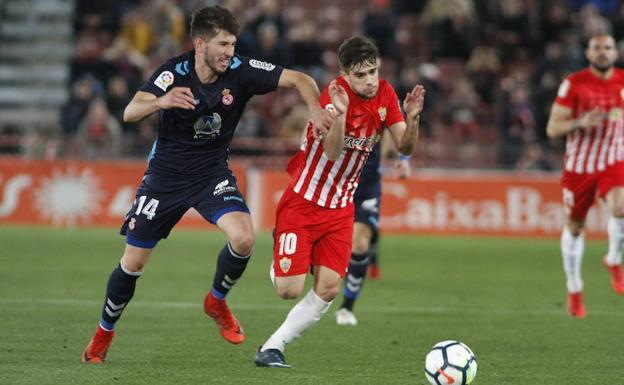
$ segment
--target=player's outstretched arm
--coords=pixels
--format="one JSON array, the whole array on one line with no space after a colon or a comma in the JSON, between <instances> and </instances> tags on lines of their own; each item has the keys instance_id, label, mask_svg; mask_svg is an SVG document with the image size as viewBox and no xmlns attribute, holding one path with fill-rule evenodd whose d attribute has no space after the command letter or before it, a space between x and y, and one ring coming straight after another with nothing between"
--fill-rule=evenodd
<instances>
[{"instance_id":1,"label":"player's outstretched arm","mask_svg":"<svg viewBox=\"0 0 624 385\"><path fill-rule=\"evenodd\" d=\"M314 131L315 137L321 137L326 134L335 119L329 112L321 108L319 101L319 89L315 81L309 76L301 72L287 69L283 69L278 84L279 87L292 88L296 88L299 92L311 113L311 117L314 127Z\"/></svg>"},{"instance_id":2,"label":"player's outstretched arm","mask_svg":"<svg viewBox=\"0 0 624 385\"><path fill-rule=\"evenodd\" d=\"M599 126L602 122L604 118L604 112L598 107L596 107L590 111L584 114L577 119L572 119L572 109L558 104L553 104L546 130L547 134L549 138L556 138L567 134L578 129L588 129L595 126Z\"/></svg>"},{"instance_id":3,"label":"player's outstretched arm","mask_svg":"<svg viewBox=\"0 0 624 385\"><path fill-rule=\"evenodd\" d=\"M403 102L403 109L406 114L406 122L402 122L396 123L389 127L391 135L399 152L404 155L411 155L418 141L420 115L424 106L425 88L421 85L416 85L406 96Z\"/></svg>"},{"instance_id":4,"label":"player's outstretched arm","mask_svg":"<svg viewBox=\"0 0 624 385\"><path fill-rule=\"evenodd\" d=\"M130 102L126 107L124 111L123 118L124 122L133 122L141 120L149 116L155 112L161 109L179 108L186 109L195 109L195 99L190 89L186 87L174 87L167 93L160 97L156 97L155 95L148 92L138 91Z\"/></svg>"}]
</instances>

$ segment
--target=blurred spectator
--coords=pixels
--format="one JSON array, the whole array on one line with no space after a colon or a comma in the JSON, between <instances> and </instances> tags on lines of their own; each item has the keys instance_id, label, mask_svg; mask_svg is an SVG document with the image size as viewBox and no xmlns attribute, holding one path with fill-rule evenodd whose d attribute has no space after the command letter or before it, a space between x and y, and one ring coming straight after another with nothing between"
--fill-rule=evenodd
<instances>
[{"instance_id":1,"label":"blurred spectator","mask_svg":"<svg viewBox=\"0 0 624 385\"><path fill-rule=\"evenodd\" d=\"M564 32L572 28L572 23L571 16L564 1L554 1L552 2L545 2L543 11L544 15L541 22L541 30L544 43L559 40Z\"/></svg>"},{"instance_id":2,"label":"blurred spectator","mask_svg":"<svg viewBox=\"0 0 624 385\"><path fill-rule=\"evenodd\" d=\"M505 164L511 165L515 164L520 155L523 151L523 147L525 143L536 141L536 126L534 110L530 100L530 95L529 88L523 84L516 84L511 90L508 97L509 101L502 113L502 125L503 135L506 145L504 156L504 160Z\"/></svg>"},{"instance_id":3,"label":"blurred spectator","mask_svg":"<svg viewBox=\"0 0 624 385\"><path fill-rule=\"evenodd\" d=\"M123 113L125 108L130 101L132 97L129 92L128 86L124 78L120 76L116 76L111 78L108 84L106 99L106 102L108 109L113 117L119 122L123 122ZM123 127L123 131L129 131L133 133L136 131L136 124L132 123L125 123Z\"/></svg>"},{"instance_id":4,"label":"blurred spectator","mask_svg":"<svg viewBox=\"0 0 624 385\"><path fill-rule=\"evenodd\" d=\"M362 21L364 33L375 41L378 47L381 57L388 56L398 58L399 54L397 51L395 36L395 30L397 23L397 19L394 14L391 7L391 0L368 0L367 11Z\"/></svg>"},{"instance_id":5,"label":"blurred spectator","mask_svg":"<svg viewBox=\"0 0 624 385\"><path fill-rule=\"evenodd\" d=\"M473 50L466 66L468 74L474 83L475 89L483 101L489 104L494 103L496 85L498 80L501 68L501 63L496 50L490 47L482 46L478 46Z\"/></svg>"},{"instance_id":6,"label":"blurred spectator","mask_svg":"<svg viewBox=\"0 0 624 385\"><path fill-rule=\"evenodd\" d=\"M427 26L428 35L437 37L430 41L431 47L431 53L433 58L447 58L467 60L478 37L478 26L473 4L471 0L451 0L445 1L433 0L429 0L422 15L422 20Z\"/></svg>"},{"instance_id":7,"label":"blurred spectator","mask_svg":"<svg viewBox=\"0 0 624 385\"><path fill-rule=\"evenodd\" d=\"M119 123L109 112L104 100L100 98L96 98L91 103L87 114L80 124L77 137L79 146L85 158L90 159L108 158L118 156L119 154L121 135L121 127Z\"/></svg>"},{"instance_id":8,"label":"blurred spectator","mask_svg":"<svg viewBox=\"0 0 624 385\"><path fill-rule=\"evenodd\" d=\"M257 59L287 67L291 67L291 57L290 48L280 39L277 26L271 22L266 22L258 26L258 44L256 49L251 56Z\"/></svg>"},{"instance_id":9,"label":"blurred spectator","mask_svg":"<svg viewBox=\"0 0 624 385\"><path fill-rule=\"evenodd\" d=\"M292 63L295 69L306 70L312 73L317 80L320 76L320 73L322 73L324 49L320 41L318 40L318 36L314 22L310 20L303 22L290 30L288 38L290 44L293 62Z\"/></svg>"},{"instance_id":10,"label":"blurred spectator","mask_svg":"<svg viewBox=\"0 0 624 385\"><path fill-rule=\"evenodd\" d=\"M96 96L95 85L96 80L89 75L87 75L79 79L73 84L69 101L63 108L62 114L63 132L72 135L78 131L78 127L80 123L86 115L92 99Z\"/></svg>"},{"instance_id":11,"label":"blurred spectator","mask_svg":"<svg viewBox=\"0 0 624 385\"><path fill-rule=\"evenodd\" d=\"M536 142L529 142L524 146L520 157L516 163L515 168L516 170L529 171L550 171L554 169L552 162L548 158L541 145Z\"/></svg>"}]
</instances>

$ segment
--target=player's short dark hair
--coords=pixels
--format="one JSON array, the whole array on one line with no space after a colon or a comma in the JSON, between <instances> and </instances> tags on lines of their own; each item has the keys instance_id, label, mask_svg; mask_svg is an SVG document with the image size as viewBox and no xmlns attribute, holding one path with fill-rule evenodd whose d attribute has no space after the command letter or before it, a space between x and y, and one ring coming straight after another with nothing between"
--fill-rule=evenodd
<instances>
[{"instance_id":1,"label":"player's short dark hair","mask_svg":"<svg viewBox=\"0 0 624 385\"><path fill-rule=\"evenodd\" d=\"M192 39L199 37L207 40L218 34L221 30L225 30L235 36L238 36L240 31L240 25L234 15L227 9L220 6L212 6L199 9L193 12L191 19L191 25L190 34Z\"/></svg>"},{"instance_id":2,"label":"player's short dark hair","mask_svg":"<svg viewBox=\"0 0 624 385\"><path fill-rule=\"evenodd\" d=\"M375 64L379 56L379 51L374 41L368 37L360 36L352 36L344 41L340 46L338 50L338 59L341 70L347 72L358 66L365 64Z\"/></svg>"}]
</instances>

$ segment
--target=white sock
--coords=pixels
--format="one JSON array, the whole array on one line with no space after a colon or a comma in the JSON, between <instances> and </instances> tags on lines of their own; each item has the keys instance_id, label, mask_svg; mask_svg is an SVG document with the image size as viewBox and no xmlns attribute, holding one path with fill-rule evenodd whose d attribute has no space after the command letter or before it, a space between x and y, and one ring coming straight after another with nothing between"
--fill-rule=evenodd
<instances>
[{"instance_id":1,"label":"white sock","mask_svg":"<svg viewBox=\"0 0 624 385\"><path fill-rule=\"evenodd\" d=\"M609 247L607 255L606 260L609 265L617 265L621 264L622 259L621 254L621 249L624 242L624 218L620 218L610 217L607 226L609 242Z\"/></svg>"},{"instance_id":2,"label":"white sock","mask_svg":"<svg viewBox=\"0 0 624 385\"><path fill-rule=\"evenodd\" d=\"M283 351L286 345L296 339L306 330L319 321L329 308L332 302L327 302L322 299L311 289L308 293L291 309L283 323L263 345L261 349L263 351L270 349L276 349Z\"/></svg>"},{"instance_id":3,"label":"white sock","mask_svg":"<svg viewBox=\"0 0 624 385\"><path fill-rule=\"evenodd\" d=\"M583 291L583 282L581 278L581 265L584 249L584 235L582 234L576 237L572 235L568 228L564 226L561 238L561 249L563 260L563 265L567 280L567 289L569 293L577 293Z\"/></svg>"}]
</instances>

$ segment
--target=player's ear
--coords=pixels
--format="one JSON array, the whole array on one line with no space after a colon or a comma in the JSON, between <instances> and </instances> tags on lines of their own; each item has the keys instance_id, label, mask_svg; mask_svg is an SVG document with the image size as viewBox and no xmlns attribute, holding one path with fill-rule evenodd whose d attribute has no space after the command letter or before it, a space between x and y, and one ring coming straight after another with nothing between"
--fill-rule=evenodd
<instances>
[{"instance_id":1,"label":"player's ear","mask_svg":"<svg viewBox=\"0 0 624 385\"><path fill-rule=\"evenodd\" d=\"M194 39L193 37L193 45L196 51L202 48L206 42L202 37L198 36L197 35Z\"/></svg>"}]
</instances>

